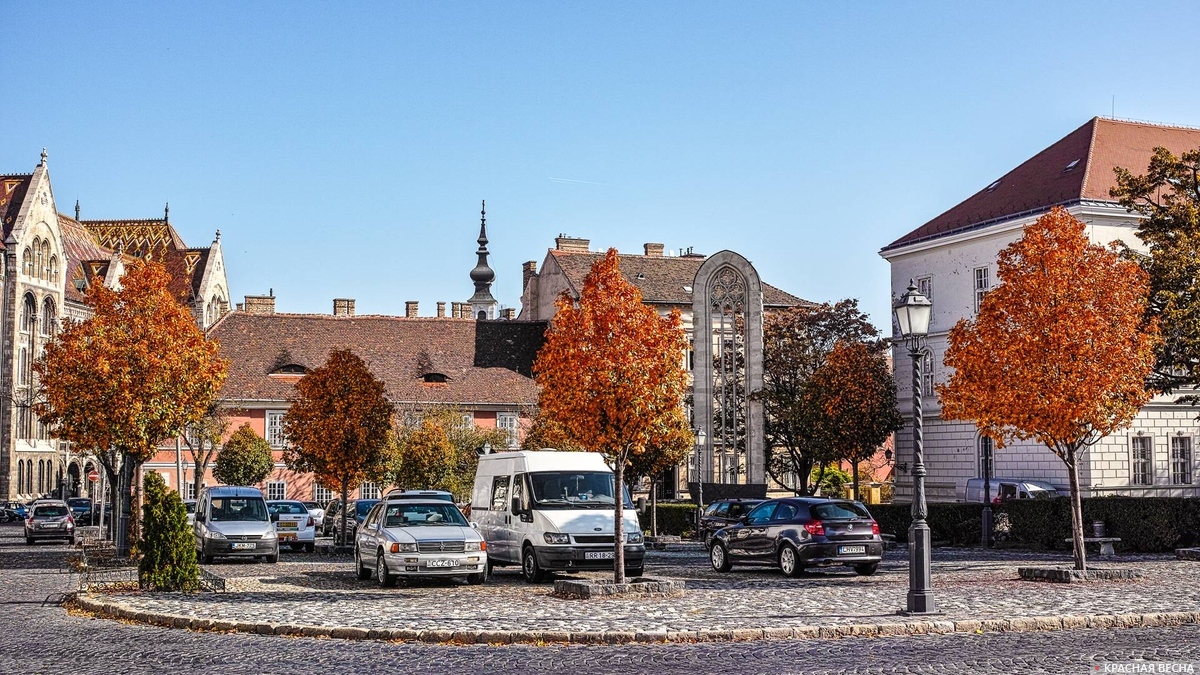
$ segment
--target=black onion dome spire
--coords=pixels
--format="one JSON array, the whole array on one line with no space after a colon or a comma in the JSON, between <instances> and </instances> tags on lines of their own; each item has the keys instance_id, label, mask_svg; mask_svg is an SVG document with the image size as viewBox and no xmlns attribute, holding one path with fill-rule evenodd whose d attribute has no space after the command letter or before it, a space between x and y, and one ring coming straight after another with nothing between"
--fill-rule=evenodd
<instances>
[{"instance_id":1,"label":"black onion dome spire","mask_svg":"<svg viewBox=\"0 0 1200 675\"><path fill-rule=\"evenodd\" d=\"M488 263L489 252L487 248L488 240L486 232L486 202L484 201L481 208L481 226L478 241L479 247L477 251L477 265L470 271L470 277L475 287L475 293L469 301L472 305L483 304L492 304L496 302L490 291L490 287L496 275Z\"/></svg>"}]
</instances>

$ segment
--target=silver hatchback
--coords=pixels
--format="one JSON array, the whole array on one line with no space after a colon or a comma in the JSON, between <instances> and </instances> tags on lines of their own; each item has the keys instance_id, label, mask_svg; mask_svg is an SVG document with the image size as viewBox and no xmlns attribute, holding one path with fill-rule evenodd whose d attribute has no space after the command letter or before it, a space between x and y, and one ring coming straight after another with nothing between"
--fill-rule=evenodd
<instances>
[{"instance_id":1,"label":"silver hatchback","mask_svg":"<svg viewBox=\"0 0 1200 675\"><path fill-rule=\"evenodd\" d=\"M64 539L73 544L75 540L75 525L70 506L66 502L57 500L39 500L31 509L25 523L24 532L27 545L31 545L40 539Z\"/></svg>"},{"instance_id":2,"label":"silver hatchback","mask_svg":"<svg viewBox=\"0 0 1200 675\"><path fill-rule=\"evenodd\" d=\"M414 499L394 498L389 496L374 506L358 529L355 542L355 562L358 579L367 581L374 572L380 585L386 587L394 586L399 577L431 577L464 576L471 585L485 582L487 571L486 542L464 517L455 504L439 499Z\"/></svg>"}]
</instances>

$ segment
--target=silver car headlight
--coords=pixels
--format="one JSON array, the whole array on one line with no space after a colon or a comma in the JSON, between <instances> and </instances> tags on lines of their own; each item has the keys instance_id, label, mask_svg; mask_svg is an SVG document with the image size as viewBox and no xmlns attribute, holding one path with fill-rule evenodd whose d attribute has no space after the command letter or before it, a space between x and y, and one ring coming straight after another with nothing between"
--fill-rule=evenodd
<instances>
[{"instance_id":1,"label":"silver car headlight","mask_svg":"<svg viewBox=\"0 0 1200 675\"><path fill-rule=\"evenodd\" d=\"M273 539L277 538L277 534L273 531L271 531L261 535L261 539Z\"/></svg>"},{"instance_id":2,"label":"silver car headlight","mask_svg":"<svg viewBox=\"0 0 1200 675\"><path fill-rule=\"evenodd\" d=\"M544 540L549 544L566 544L570 543L570 536L566 533L558 533L546 532L544 535Z\"/></svg>"},{"instance_id":3,"label":"silver car headlight","mask_svg":"<svg viewBox=\"0 0 1200 675\"><path fill-rule=\"evenodd\" d=\"M390 551L393 553L414 553L418 552L418 544L414 542L408 543L393 543L390 547Z\"/></svg>"},{"instance_id":4,"label":"silver car headlight","mask_svg":"<svg viewBox=\"0 0 1200 675\"><path fill-rule=\"evenodd\" d=\"M627 533L626 538L626 542L630 544L641 544L644 540L643 533L639 531Z\"/></svg>"},{"instance_id":5,"label":"silver car headlight","mask_svg":"<svg viewBox=\"0 0 1200 675\"><path fill-rule=\"evenodd\" d=\"M483 542L475 542L469 541L465 543L464 550L469 552L474 551L478 551L482 550L481 543Z\"/></svg>"},{"instance_id":6,"label":"silver car headlight","mask_svg":"<svg viewBox=\"0 0 1200 675\"><path fill-rule=\"evenodd\" d=\"M216 531L210 530L205 533L204 537L208 539L219 539L223 540L226 539L225 535Z\"/></svg>"}]
</instances>

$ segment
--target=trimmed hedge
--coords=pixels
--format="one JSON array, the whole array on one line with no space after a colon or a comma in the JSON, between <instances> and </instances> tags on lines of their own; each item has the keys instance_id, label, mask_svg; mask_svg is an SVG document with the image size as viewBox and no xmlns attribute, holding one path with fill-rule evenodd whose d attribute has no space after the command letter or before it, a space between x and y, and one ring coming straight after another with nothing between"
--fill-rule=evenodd
<instances>
[{"instance_id":1,"label":"trimmed hedge","mask_svg":"<svg viewBox=\"0 0 1200 675\"><path fill-rule=\"evenodd\" d=\"M1100 520L1107 524L1107 536L1121 538L1113 546L1118 550L1128 552L1160 552L1195 546L1200 542L1200 498L1142 497L1112 497L1088 498L1083 500L1085 536L1091 536L1091 521ZM1065 550L1071 547L1067 541L1071 536L1070 499L1062 498L1045 500L1018 500L993 507L993 521L997 526L997 539L1005 538L1008 544L1038 549ZM982 504L966 503L930 503L928 520L933 541L945 541L955 545L978 545L981 539ZM895 534L898 542L907 541L908 527L911 522L910 504L887 504L868 507L885 534Z\"/></svg>"},{"instance_id":2,"label":"trimmed hedge","mask_svg":"<svg viewBox=\"0 0 1200 675\"><path fill-rule=\"evenodd\" d=\"M657 506L657 527L659 535L681 535L694 532L696 525L696 505L690 502L678 503L667 503L659 502ZM650 533L651 516L650 512L651 506L647 503L645 515L639 515L640 524L645 532Z\"/></svg>"}]
</instances>

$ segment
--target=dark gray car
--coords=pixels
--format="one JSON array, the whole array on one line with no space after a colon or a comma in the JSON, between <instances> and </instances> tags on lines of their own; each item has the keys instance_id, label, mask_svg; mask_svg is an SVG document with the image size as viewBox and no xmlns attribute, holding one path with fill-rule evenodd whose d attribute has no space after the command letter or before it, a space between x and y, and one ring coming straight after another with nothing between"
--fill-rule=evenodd
<instances>
[{"instance_id":1,"label":"dark gray car","mask_svg":"<svg viewBox=\"0 0 1200 675\"><path fill-rule=\"evenodd\" d=\"M720 530L714 534L710 551L710 562L717 571L728 572L733 564L777 564L786 576L799 576L805 568L838 565L851 566L859 575L870 575L875 572L882 557L883 545L878 526L864 505L855 501L808 498L770 499L751 510L740 523Z\"/></svg>"},{"instance_id":2,"label":"dark gray car","mask_svg":"<svg viewBox=\"0 0 1200 675\"><path fill-rule=\"evenodd\" d=\"M64 539L73 544L75 540L75 525L70 506L66 502L55 500L42 500L33 506L29 516L25 521L24 530L27 545L31 545L40 539Z\"/></svg>"}]
</instances>

